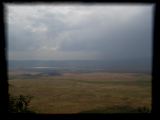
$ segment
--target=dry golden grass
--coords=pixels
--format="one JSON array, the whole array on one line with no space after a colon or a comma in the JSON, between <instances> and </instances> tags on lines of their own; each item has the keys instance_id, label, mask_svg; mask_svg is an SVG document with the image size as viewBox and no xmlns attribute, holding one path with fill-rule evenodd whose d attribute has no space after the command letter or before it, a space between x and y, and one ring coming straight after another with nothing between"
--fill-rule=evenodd
<instances>
[{"instance_id":1,"label":"dry golden grass","mask_svg":"<svg viewBox=\"0 0 160 120\"><path fill-rule=\"evenodd\" d=\"M9 80L10 88L9 86L9 91L11 95L20 95L20 94L33 96L33 98L30 105L30 109L38 113L49 113L53 114L62 113L78 113L84 111L105 108L109 108L115 106L129 106L134 108L141 107L145 107L151 109L151 76L146 74L126 73L107 73L66 73L61 76L34 76L26 78L23 81L23 76L19 78L13 80Z\"/></svg>"}]
</instances>

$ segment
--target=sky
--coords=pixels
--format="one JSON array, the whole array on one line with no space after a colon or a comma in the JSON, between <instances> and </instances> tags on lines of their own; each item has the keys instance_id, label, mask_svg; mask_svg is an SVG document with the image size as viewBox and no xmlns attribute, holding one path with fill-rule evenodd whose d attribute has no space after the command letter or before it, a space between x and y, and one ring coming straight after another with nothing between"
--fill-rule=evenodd
<instances>
[{"instance_id":1,"label":"sky","mask_svg":"<svg viewBox=\"0 0 160 120\"><path fill-rule=\"evenodd\" d=\"M146 60L146 59L150 60L152 56L152 44L153 16L154 4L123 4L120 5L116 4L32 4L6 4L6 19L7 31L6 29L8 43L7 54L9 60L123 60L127 59Z\"/></svg>"}]
</instances>

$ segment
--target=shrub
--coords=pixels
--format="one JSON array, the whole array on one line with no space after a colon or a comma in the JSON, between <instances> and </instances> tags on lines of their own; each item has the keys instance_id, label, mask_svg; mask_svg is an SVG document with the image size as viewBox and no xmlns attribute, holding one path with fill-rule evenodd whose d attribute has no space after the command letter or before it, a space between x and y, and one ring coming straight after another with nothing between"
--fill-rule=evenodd
<instances>
[{"instance_id":1,"label":"shrub","mask_svg":"<svg viewBox=\"0 0 160 120\"><path fill-rule=\"evenodd\" d=\"M13 96L9 95L9 102L8 111L12 113L32 113L34 112L30 111L28 107L29 107L29 104L32 98L31 96L23 96L25 95Z\"/></svg>"}]
</instances>

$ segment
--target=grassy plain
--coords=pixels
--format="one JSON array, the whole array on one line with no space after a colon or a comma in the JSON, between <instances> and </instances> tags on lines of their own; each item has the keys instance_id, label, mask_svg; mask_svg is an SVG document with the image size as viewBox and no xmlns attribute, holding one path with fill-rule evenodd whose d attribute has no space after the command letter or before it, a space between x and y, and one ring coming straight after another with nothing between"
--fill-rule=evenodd
<instances>
[{"instance_id":1,"label":"grassy plain","mask_svg":"<svg viewBox=\"0 0 160 120\"><path fill-rule=\"evenodd\" d=\"M11 74L9 78L10 78L9 83L10 84L9 89L9 93L12 95L28 95L33 96L29 108L37 113L57 114L80 113L124 113L137 112L138 109L139 111L143 109L151 110L151 76L147 74L137 73L119 73L97 72L91 73L65 73L59 76L39 75L35 75Z\"/></svg>"}]
</instances>

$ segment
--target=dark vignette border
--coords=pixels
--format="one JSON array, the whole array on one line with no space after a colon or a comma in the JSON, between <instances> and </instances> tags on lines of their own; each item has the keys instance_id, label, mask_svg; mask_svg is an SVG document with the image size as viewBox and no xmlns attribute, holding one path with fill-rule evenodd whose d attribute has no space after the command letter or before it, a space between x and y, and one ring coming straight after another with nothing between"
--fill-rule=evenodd
<instances>
[{"instance_id":1,"label":"dark vignette border","mask_svg":"<svg viewBox=\"0 0 160 120\"><path fill-rule=\"evenodd\" d=\"M69 119L67 120L74 119L122 119L126 120L127 119L131 120L138 119L153 119L154 116L159 114L160 108L160 94L158 93L160 90L159 82L160 78L160 55L158 55L158 50L160 46L158 41L160 36L160 7L160 0L105 0L107 1L99 0L84 0L74 1L70 0L66 1L60 0L53 0L55 1L49 0L26 0L22 1L14 0L3 0L0 4L0 56L0 106L0 113L2 118L9 119L38 119ZM53 2L74 3L111 3L120 4L127 3L132 4L136 3L141 4L147 3L155 5L154 10L154 16L153 31L153 44L152 71L152 110L150 114L20 114L16 113L14 114L8 113L8 89L7 60L7 42L5 33L6 29L5 20L5 12L4 3L14 3L18 4L35 3L41 3L43 4L47 3L51 3L49 2Z\"/></svg>"}]
</instances>

